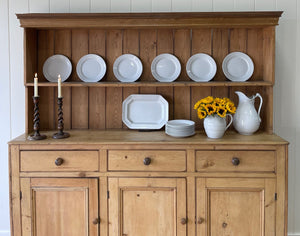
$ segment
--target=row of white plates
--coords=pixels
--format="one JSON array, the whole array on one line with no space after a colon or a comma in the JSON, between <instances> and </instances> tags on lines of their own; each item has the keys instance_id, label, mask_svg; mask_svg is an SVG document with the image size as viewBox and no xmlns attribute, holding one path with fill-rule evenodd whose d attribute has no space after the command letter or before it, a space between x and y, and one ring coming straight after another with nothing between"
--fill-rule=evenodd
<instances>
[{"instance_id":1,"label":"row of white plates","mask_svg":"<svg viewBox=\"0 0 300 236\"><path fill-rule=\"evenodd\" d=\"M230 81L246 81L252 76L254 69L254 65L252 60L247 54L240 52L232 52L225 57L222 64L222 68L225 75ZM217 69L216 63L210 55L202 53L198 53L190 57L186 65L186 71L188 75L193 81L200 82L206 82L211 80L215 76ZM179 61L173 54L163 53L154 58L151 65L151 72L155 79L160 82L172 82L176 80L180 74L181 70L181 66ZM106 72L106 64L101 56L94 54L88 54L79 59L77 64L76 71L80 79L85 82L98 82L103 78ZM123 54L116 59L113 66L113 72L116 78L122 82L133 82L139 79L143 70L143 65L139 58L131 54ZM50 57L46 60L43 66L43 73L46 79L51 82L57 82L59 73L63 81L67 80L72 71L72 64L66 56L58 54Z\"/></svg>"}]
</instances>

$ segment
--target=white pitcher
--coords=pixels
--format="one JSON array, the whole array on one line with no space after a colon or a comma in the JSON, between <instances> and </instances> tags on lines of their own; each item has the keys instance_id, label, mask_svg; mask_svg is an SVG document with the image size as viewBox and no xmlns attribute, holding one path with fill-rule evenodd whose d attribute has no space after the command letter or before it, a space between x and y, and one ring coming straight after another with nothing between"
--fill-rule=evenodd
<instances>
[{"instance_id":1,"label":"white pitcher","mask_svg":"<svg viewBox=\"0 0 300 236\"><path fill-rule=\"evenodd\" d=\"M258 93L249 98L243 93L239 91L234 92L238 95L239 99L239 101L237 109L233 119L233 124L235 129L241 134L246 135L250 135L257 131L259 127L261 122L260 113L263 101L263 100L260 94ZM259 97L260 99L260 103L259 107L258 112L256 110L254 104L255 98L256 98Z\"/></svg>"}]
</instances>

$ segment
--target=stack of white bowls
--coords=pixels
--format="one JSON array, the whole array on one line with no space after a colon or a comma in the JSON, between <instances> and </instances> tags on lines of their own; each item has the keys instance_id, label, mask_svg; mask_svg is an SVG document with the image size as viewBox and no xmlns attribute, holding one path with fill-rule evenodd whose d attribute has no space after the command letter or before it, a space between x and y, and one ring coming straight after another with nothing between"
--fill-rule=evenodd
<instances>
[{"instance_id":1,"label":"stack of white bowls","mask_svg":"<svg viewBox=\"0 0 300 236\"><path fill-rule=\"evenodd\" d=\"M175 120L170 120L166 123L165 128L165 130L166 134L167 134L174 137L186 137L191 136L195 134L195 122L190 120L186 120L179 119Z\"/></svg>"}]
</instances>

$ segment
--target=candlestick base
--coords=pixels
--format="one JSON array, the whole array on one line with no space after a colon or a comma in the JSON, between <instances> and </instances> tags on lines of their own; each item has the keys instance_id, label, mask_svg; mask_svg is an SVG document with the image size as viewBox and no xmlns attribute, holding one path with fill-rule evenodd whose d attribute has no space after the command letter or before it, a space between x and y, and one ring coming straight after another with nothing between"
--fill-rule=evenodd
<instances>
[{"instance_id":1,"label":"candlestick base","mask_svg":"<svg viewBox=\"0 0 300 236\"><path fill-rule=\"evenodd\" d=\"M55 139L61 139L70 137L70 134L65 132L57 132L59 133L55 133L52 137Z\"/></svg>"},{"instance_id":2,"label":"candlestick base","mask_svg":"<svg viewBox=\"0 0 300 236\"><path fill-rule=\"evenodd\" d=\"M64 127L63 118L63 111L62 107L63 103L63 97L58 97L58 132L53 135L52 138L56 139L60 139L67 138L71 135L68 133L63 132Z\"/></svg>"},{"instance_id":3,"label":"candlestick base","mask_svg":"<svg viewBox=\"0 0 300 236\"><path fill-rule=\"evenodd\" d=\"M33 124L34 134L28 136L28 140L42 140L47 138L47 136L39 133L40 127L39 109L39 96L33 96L34 110L34 115Z\"/></svg>"},{"instance_id":4,"label":"candlestick base","mask_svg":"<svg viewBox=\"0 0 300 236\"><path fill-rule=\"evenodd\" d=\"M47 138L47 136L45 135L38 134L34 134L29 136L28 135L28 140L32 140L30 141L37 140L42 140Z\"/></svg>"}]
</instances>

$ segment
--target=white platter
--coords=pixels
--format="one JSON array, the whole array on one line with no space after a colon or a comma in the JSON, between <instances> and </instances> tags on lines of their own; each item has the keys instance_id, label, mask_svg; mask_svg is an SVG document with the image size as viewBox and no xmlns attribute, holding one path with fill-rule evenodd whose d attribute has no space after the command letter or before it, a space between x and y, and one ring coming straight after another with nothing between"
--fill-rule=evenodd
<instances>
[{"instance_id":1,"label":"white platter","mask_svg":"<svg viewBox=\"0 0 300 236\"><path fill-rule=\"evenodd\" d=\"M247 54L240 52L232 52L225 57L222 64L222 68L225 75L229 80L238 82L242 82L247 80L252 76L254 69L254 65L252 60Z\"/></svg>"},{"instance_id":2,"label":"white platter","mask_svg":"<svg viewBox=\"0 0 300 236\"><path fill-rule=\"evenodd\" d=\"M161 82L171 82L177 79L180 74L181 70L181 66L179 61L175 56L171 54L165 53L166 54L161 54L154 58L151 65L151 72L155 79Z\"/></svg>"},{"instance_id":3,"label":"white platter","mask_svg":"<svg viewBox=\"0 0 300 236\"><path fill-rule=\"evenodd\" d=\"M81 80L85 82L96 82L102 79L104 76L106 72L106 64L102 57L98 55L94 54L88 54L82 57L81 57L77 64L76 69L78 75Z\"/></svg>"},{"instance_id":4,"label":"white platter","mask_svg":"<svg viewBox=\"0 0 300 236\"><path fill-rule=\"evenodd\" d=\"M143 67L141 62L139 58L134 55L130 54L123 54L116 59L113 66L113 72L115 76L119 81L124 82L133 82L137 80L141 75L143 70Z\"/></svg>"},{"instance_id":5,"label":"white platter","mask_svg":"<svg viewBox=\"0 0 300 236\"><path fill-rule=\"evenodd\" d=\"M67 57L63 55L58 54L50 57L46 60L43 66L43 73L46 79L50 82L57 82L58 80L58 75L60 75L63 82L68 79L72 71L72 65L70 61Z\"/></svg>"},{"instance_id":6,"label":"white platter","mask_svg":"<svg viewBox=\"0 0 300 236\"><path fill-rule=\"evenodd\" d=\"M186 70L188 75L193 81L200 82L205 82L209 81L215 76L217 69L216 63L215 62L213 58L207 54L202 53L198 53L189 58L189 59L186 66Z\"/></svg>"},{"instance_id":7,"label":"white platter","mask_svg":"<svg viewBox=\"0 0 300 236\"><path fill-rule=\"evenodd\" d=\"M123 101L122 108L122 119L128 128L133 129L159 129L163 127L168 120L169 111L169 107L168 103L161 95L141 94L133 94L128 97Z\"/></svg>"}]
</instances>

